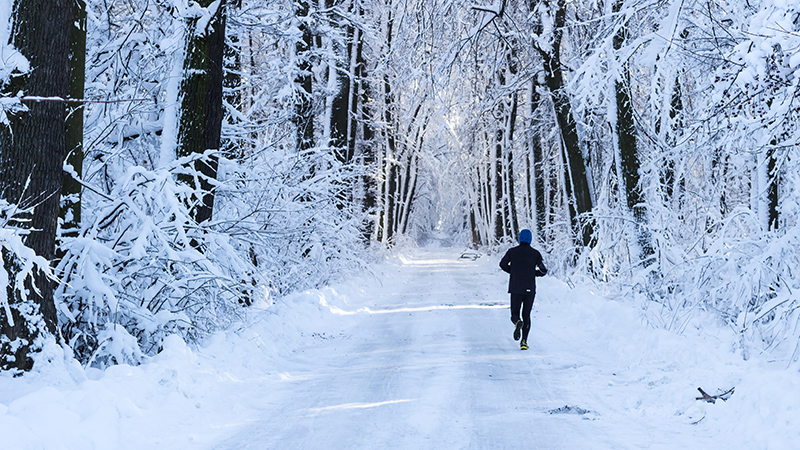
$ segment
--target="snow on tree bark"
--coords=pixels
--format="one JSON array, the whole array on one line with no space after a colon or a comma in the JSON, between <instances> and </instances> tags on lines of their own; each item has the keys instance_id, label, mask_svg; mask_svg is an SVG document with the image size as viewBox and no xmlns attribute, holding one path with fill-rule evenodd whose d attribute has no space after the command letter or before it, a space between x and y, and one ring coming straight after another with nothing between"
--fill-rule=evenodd
<instances>
[{"instance_id":1,"label":"snow on tree bark","mask_svg":"<svg viewBox=\"0 0 800 450\"><path fill-rule=\"evenodd\" d=\"M9 123L0 127L0 193L7 202L31 209L32 213L23 215L24 220L16 222L16 226L29 228L30 232L23 242L38 255L51 262L55 256L55 242L63 175L63 164L66 153L66 107L64 102L30 102L26 109L9 115ZM17 0L13 5L11 36L11 42L30 63L30 72L14 74L2 92L13 97L20 91L28 95L66 98L69 82L70 29L74 0ZM43 333L57 334L57 320L53 292L53 282L42 273L37 273L34 280L35 286L27 301L23 302L11 286L7 286L15 325L11 326L5 311L0 311L1 367L28 370L32 365L30 353L36 351L34 340ZM14 256L4 252L3 259L7 269L13 273L19 270ZM38 317L43 318L45 330L40 324ZM14 347L14 341L22 344Z\"/></svg>"},{"instance_id":2,"label":"snow on tree bark","mask_svg":"<svg viewBox=\"0 0 800 450\"><path fill-rule=\"evenodd\" d=\"M214 205L214 182L217 176L218 164L218 156L215 152L220 150L223 113L224 52L225 46L226 6L224 1L200 0L200 7L216 9L209 11L211 18L192 17L188 19L188 30L184 63L184 77L181 83L177 154L180 158L193 156L197 158L192 164L193 174L182 174L178 179L198 190L200 197L192 208L192 217L199 224L211 219Z\"/></svg>"}]
</instances>

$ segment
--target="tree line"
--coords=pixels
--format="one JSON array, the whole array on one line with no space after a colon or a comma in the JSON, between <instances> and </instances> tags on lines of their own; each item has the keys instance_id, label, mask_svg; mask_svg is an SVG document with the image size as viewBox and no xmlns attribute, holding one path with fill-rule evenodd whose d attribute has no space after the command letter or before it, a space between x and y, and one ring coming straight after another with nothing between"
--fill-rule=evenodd
<instances>
[{"instance_id":1,"label":"tree line","mask_svg":"<svg viewBox=\"0 0 800 450\"><path fill-rule=\"evenodd\" d=\"M9 32L3 39L0 175L4 228L2 255L6 289L0 309L0 364L6 369L29 370L49 338L66 344L84 364L134 363L157 350L164 335L176 332L190 340L232 322L253 300L321 284L365 266L365 249L444 233L489 250L513 241L521 228L530 228L564 274L578 272L603 280L619 280L620 294L659 305L664 314L651 319L667 327L684 327L694 307L715 311L742 334L742 352L756 344L777 348L790 337L799 311L791 298L797 210L796 160L798 11L766 2L650 0L493 2L365 0L173 0L118 2L87 0L8 0Z\"/></svg>"}]
</instances>

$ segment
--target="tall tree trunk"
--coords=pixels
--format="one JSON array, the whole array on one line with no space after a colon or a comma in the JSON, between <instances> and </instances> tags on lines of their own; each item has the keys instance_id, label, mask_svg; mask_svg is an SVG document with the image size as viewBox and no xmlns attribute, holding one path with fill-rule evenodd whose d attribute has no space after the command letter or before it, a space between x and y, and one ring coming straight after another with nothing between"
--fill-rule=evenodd
<instances>
[{"instance_id":1,"label":"tall tree trunk","mask_svg":"<svg viewBox=\"0 0 800 450\"><path fill-rule=\"evenodd\" d=\"M70 77L67 95L73 99L82 99L84 95L85 77L86 43L87 20L86 5L84 0L73 0L73 19L71 28L69 57L70 65ZM71 166L79 180L82 175L82 170L84 155L83 146L84 119L83 115L84 109L83 103L70 108L66 121L66 146L67 154L66 159L67 165ZM72 173L64 173L62 192L62 205L60 216L63 222L63 234L67 236L76 236L81 220L81 184L73 177Z\"/></svg>"},{"instance_id":2,"label":"tall tree trunk","mask_svg":"<svg viewBox=\"0 0 800 450\"><path fill-rule=\"evenodd\" d=\"M394 161L388 160L386 170L387 174L386 185L384 194L385 198L384 207L384 243L389 244L393 244L395 230L396 214L396 202L398 171L397 165Z\"/></svg>"},{"instance_id":3,"label":"tall tree trunk","mask_svg":"<svg viewBox=\"0 0 800 450\"><path fill-rule=\"evenodd\" d=\"M295 50L297 61L297 74L295 78L295 83L299 97L295 105L294 123L296 128L297 149L299 153L304 153L315 146L314 137L314 117L312 87L313 77L311 55L314 42L314 36L307 22L310 18L310 6L311 0L294 0L295 14L298 20L298 27L301 33L301 38L295 43Z\"/></svg>"},{"instance_id":4,"label":"tall tree trunk","mask_svg":"<svg viewBox=\"0 0 800 450\"><path fill-rule=\"evenodd\" d=\"M184 68L184 75L180 90L180 105L177 153L180 158L200 154L208 150L220 150L221 128L223 117L223 92L226 9L225 1L221 1L208 24L206 29L197 29L198 18L189 19ZM196 180L190 175L180 176L181 180L200 189L201 197L191 211L193 219L199 224L212 218L214 198L213 181L217 179L218 155L212 155L195 161L193 167L198 174ZM199 0L200 6L207 7L213 4L213 0Z\"/></svg>"},{"instance_id":5,"label":"tall tree trunk","mask_svg":"<svg viewBox=\"0 0 800 450\"><path fill-rule=\"evenodd\" d=\"M673 86L670 92L669 112L668 114L669 122L662 129L661 121L656 121L656 133L665 132L666 134L665 140L668 145L674 146L677 140L676 135L683 127L681 118L683 107L681 95L681 90L680 77L676 75ZM661 180L664 189L665 197L664 201L668 204L672 202L680 196L681 187L684 181L681 177L680 181L676 175L675 160L668 154L664 161L663 170Z\"/></svg>"},{"instance_id":6,"label":"tall tree trunk","mask_svg":"<svg viewBox=\"0 0 800 450\"><path fill-rule=\"evenodd\" d=\"M398 170L396 160L397 149L396 140L396 118L394 112L395 106L393 93L389 74L384 74L383 79L384 120L386 125L383 131L386 146L384 154L384 172L385 182L384 191L383 218L382 243L393 244L394 232ZM393 31L392 0L387 0L388 14L386 25L385 53L390 55L392 47Z\"/></svg>"},{"instance_id":7,"label":"tall tree trunk","mask_svg":"<svg viewBox=\"0 0 800 450\"><path fill-rule=\"evenodd\" d=\"M504 174L503 165L503 152L502 139L504 132L502 126L497 129L495 136L494 154L491 160L494 168L492 180L492 186L494 197L494 237L495 243L499 243L505 235L505 225L503 193L503 178Z\"/></svg>"},{"instance_id":8,"label":"tall tree trunk","mask_svg":"<svg viewBox=\"0 0 800 450\"><path fill-rule=\"evenodd\" d=\"M552 95L556 118L561 133L562 143L566 161L565 168L565 189L568 195L570 206L570 216L576 239L576 244L587 247L592 245L593 229L591 221L581 222L581 216L590 213L593 208L593 203L586 166L581 148L576 125L571 109L570 101L564 90L563 69L560 59L560 48L562 36L565 28L566 8L566 0L558 0L554 20L552 47L548 49L537 48L543 59L545 83Z\"/></svg>"},{"instance_id":9,"label":"tall tree trunk","mask_svg":"<svg viewBox=\"0 0 800 450\"><path fill-rule=\"evenodd\" d=\"M358 33L356 56L357 63L356 67L357 91L361 97L359 116L361 125L361 152L363 159L364 173L362 177L363 199L363 209L365 216L362 233L365 244L373 237L373 231L376 225L376 213L378 193L380 189L377 175L379 171L377 164L380 158L376 154L377 146L374 141L374 132L371 122L371 113L367 103L370 96L370 87L367 82L366 66L363 57L363 34ZM354 120L353 125L357 125L360 121ZM353 137L358 136L354 130Z\"/></svg>"},{"instance_id":10,"label":"tall tree trunk","mask_svg":"<svg viewBox=\"0 0 800 450\"><path fill-rule=\"evenodd\" d=\"M548 202L546 202L545 191L544 157L541 142L541 138L536 130L531 140L533 165L534 189L534 196L535 202L534 211L537 233L540 242L546 242L546 237L545 232L548 209ZM540 104L540 96L537 89L539 87L534 83L531 93L531 117Z\"/></svg>"},{"instance_id":11,"label":"tall tree trunk","mask_svg":"<svg viewBox=\"0 0 800 450\"><path fill-rule=\"evenodd\" d=\"M63 164L66 154L66 105L60 102L26 103L27 111L9 112L9 124L0 126L0 195L10 203L32 208L32 213L16 225L31 228L23 242L40 256L51 262L55 255L55 241L63 176ZM31 70L24 74L17 73L4 88L3 94L12 97L21 91L28 95L63 98L67 96L70 76L70 27L72 22L73 0L18 0L13 3L11 35L11 44L29 61ZM34 281L36 288L17 286L30 292L28 299L24 304L11 284L5 287L10 308L0 308L0 368L28 370L32 367L31 353L36 351L34 340L40 333L49 332L57 335L57 316L53 295L53 283L40 273L36 273ZM3 251L3 262L12 275L19 272L18 262L7 251ZM44 318L44 327L40 326L36 316ZM11 317L5 315L11 310Z\"/></svg>"},{"instance_id":12,"label":"tall tree trunk","mask_svg":"<svg viewBox=\"0 0 800 450\"><path fill-rule=\"evenodd\" d=\"M335 81L336 89L330 107L330 140L329 145L334 149L337 160L344 164L351 162L349 147L351 140L349 136L352 99L351 93L352 87L352 79L351 64L353 48L352 41L354 30L352 26L345 24L340 26L344 28L346 39L344 43L332 42L333 52L339 57L329 63L329 77Z\"/></svg>"},{"instance_id":13,"label":"tall tree trunk","mask_svg":"<svg viewBox=\"0 0 800 450\"><path fill-rule=\"evenodd\" d=\"M518 104L517 94L513 92L511 100L511 109L509 113L506 144L507 148L507 170L508 174L507 179L508 184L506 200L510 210L509 235L513 238L519 231L519 224L517 215L515 189L515 180L513 156L513 152L512 145L514 137L515 128Z\"/></svg>"},{"instance_id":14,"label":"tall tree trunk","mask_svg":"<svg viewBox=\"0 0 800 450\"><path fill-rule=\"evenodd\" d=\"M622 61L620 67L619 79L615 82L616 104L616 131L624 186L627 206L633 215L636 225L637 240L641 251L641 258L645 265L649 265L654 252L647 226L646 210L641 189L641 182L639 174L640 162L637 148L633 113L630 92L629 70L627 61ZM613 46L614 50L620 50L628 38L628 31L627 24L623 24L613 38ZM619 0L612 6L615 13L619 12L623 2Z\"/></svg>"},{"instance_id":15,"label":"tall tree trunk","mask_svg":"<svg viewBox=\"0 0 800 450\"><path fill-rule=\"evenodd\" d=\"M349 68L349 98L348 111L347 140L346 144L347 150L347 161L353 161L356 157L356 149L358 130L359 109L360 109L359 101L362 94L361 71L366 69L363 66L363 33L361 29L357 27L350 27L349 38L347 44L347 52ZM350 11L356 17L363 17L363 12L360 4L361 0L352 0Z\"/></svg>"},{"instance_id":16,"label":"tall tree trunk","mask_svg":"<svg viewBox=\"0 0 800 450\"><path fill-rule=\"evenodd\" d=\"M237 111L243 111L245 107L245 97L242 82L242 63L243 59L240 33L235 32L231 33L226 30L226 35L224 51L225 70L223 78L223 95L224 101ZM235 138L225 142L225 154L230 158L240 158L249 153L249 146L244 139ZM228 0L228 15L234 14L242 7L242 0ZM231 122L236 123L238 119L230 118Z\"/></svg>"}]
</instances>

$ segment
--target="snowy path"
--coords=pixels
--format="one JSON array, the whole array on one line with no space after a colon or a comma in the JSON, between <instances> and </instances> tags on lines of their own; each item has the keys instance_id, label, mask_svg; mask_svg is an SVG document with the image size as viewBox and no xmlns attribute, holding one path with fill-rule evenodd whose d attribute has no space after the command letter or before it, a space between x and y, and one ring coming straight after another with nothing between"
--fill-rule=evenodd
<instances>
[{"instance_id":1,"label":"snowy path","mask_svg":"<svg viewBox=\"0 0 800 450\"><path fill-rule=\"evenodd\" d=\"M258 392L250 393L256 408L249 422L209 448L220 450L269 449L507 449L692 449L737 448L693 424L693 380L679 381L681 367L663 360L645 361L615 349L601 350L610 345L628 346L632 337L627 330L613 331L616 324L630 318L618 305L609 307L596 298L579 309L573 294L558 281L546 278L540 280L529 352L520 351L511 336L504 276L486 256L475 262L461 259L453 250L426 250L396 266L388 266L382 286L325 296L324 301L337 325L303 337L276 377L259 385ZM688 387L681 400L659 399L665 392L670 393L676 384Z\"/></svg>"},{"instance_id":2,"label":"snowy path","mask_svg":"<svg viewBox=\"0 0 800 450\"><path fill-rule=\"evenodd\" d=\"M736 336L710 317L687 323L683 335L645 326L637 306L600 297L584 287L570 288L552 276L539 279L529 351L520 351L511 336L505 276L496 265L500 255L482 257L475 261L459 259L459 251L421 249L403 253L375 266L374 273L330 287L289 295L272 304L255 304L241 321L191 347L177 336L166 337L161 353L136 366L120 365L101 370L82 367L53 349L52 362L21 378L0 374L0 450L321 450L378 449L707 450L796 450L800 441L800 377L796 371L763 358L744 362L730 350L736 347ZM730 400L712 405L695 400L698 385L713 394L736 387Z\"/></svg>"}]
</instances>

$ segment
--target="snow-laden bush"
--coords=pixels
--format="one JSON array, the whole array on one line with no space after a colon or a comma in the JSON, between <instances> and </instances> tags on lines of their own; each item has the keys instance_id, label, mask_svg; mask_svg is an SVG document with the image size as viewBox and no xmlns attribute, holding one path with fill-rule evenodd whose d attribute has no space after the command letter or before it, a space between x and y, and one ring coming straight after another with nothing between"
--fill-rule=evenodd
<instances>
[{"instance_id":1,"label":"snow-laden bush","mask_svg":"<svg viewBox=\"0 0 800 450\"><path fill-rule=\"evenodd\" d=\"M186 161L178 160L170 167L152 170L138 166L130 167L114 186L110 193L94 195L92 207L77 238L64 236L62 248L66 253L56 270L64 279L56 295L61 299L62 328L65 338L81 360L102 365L113 363L135 363L143 353L154 353L167 333L179 333L188 339L226 325L236 316L240 305L250 303L256 294L255 289L265 284L246 259L234 247L229 236L210 227L196 225L190 214L191 202L198 197L192 188L176 181L177 173L184 171Z\"/></svg>"},{"instance_id":2,"label":"snow-laden bush","mask_svg":"<svg viewBox=\"0 0 800 450\"><path fill-rule=\"evenodd\" d=\"M632 289L647 311L647 318L657 326L682 331L692 324L700 311L710 313L724 322L739 336L737 349L745 359L753 352L769 351L775 358L787 361L796 360L800 354L800 299L796 294L800 288L800 226L793 226L784 234L759 234L756 219L749 211L743 209L725 220L717 231L706 237L707 249L703 250L702 245L682 247L684 251L679 260L675 251L656 270L660 277L638 277ZM681 248L677 242L671 242L676 248Z\"/></svg>"}]
</instances>

